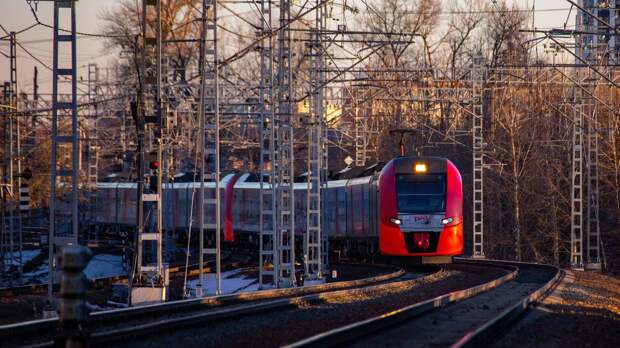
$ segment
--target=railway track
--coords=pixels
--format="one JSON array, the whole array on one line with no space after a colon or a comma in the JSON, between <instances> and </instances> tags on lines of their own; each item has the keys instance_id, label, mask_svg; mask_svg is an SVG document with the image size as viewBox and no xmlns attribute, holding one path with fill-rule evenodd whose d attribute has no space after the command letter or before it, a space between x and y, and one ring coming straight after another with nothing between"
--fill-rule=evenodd
<instances>
[{"instance_id":1,"label":"railway track","mask_svg":"<svg viewBox=\"0 0 620 348\"><path fill-rule=\"evenodd\" d=\"M483 346L487 342L500 336L503 328L510 324L526 310L530 304L540 299L561 280L563 273L560 269L546 265L496 261L478 261L459 259L458 263L485 265L515 269L511 273L490 282L458 291L453 292L410 305L367 319L321 333L288 345L288 347L349 346L353 347L382 346L450 347L454 348Z\"/></svg>"},{"instance_id":2,"label":"railway track","mask_svg":"<svg viewBox=\"0 0 620 348\"><path fill-rule=\"evenodd\" d=\"M272 309L280 309L298 305L302 302L320 298L324 293L369 286L393 281L406 275L405 270L387 266L372 266L381 269L383 274L361 279L316 285L299 288L265 290L256 292L225 295L178 301L152 305L92 313L85 327L90 333L90 343L94 345L104 345L120 341L127 337L133 337L215 320L263 312ZM55 318L0 326L0 340L4 346L28 346L47 347L53 345L53 336L59 321Z\"/></svg>"},{"instance_id":3,"label":"railway track","mask_svg":"<svg viewBox=\"0 0 620 348\"><path fill-rule=\"evenodd\" d=\"M105 336L93 337L94 346L141 347L174 345L179 346L199 346L228 347L244 346L253 347L268 347L284 345L317 331L335 327L334 320L348 320L357 316L368 316L369 310L379 313L384 311L388 302L393 303L406 296L413 296L416 300L439 293L443 293L449 284L455 287L466 286L470 283L485 283L489 280L505 276L509 271L495 267L482 267L474 265L460 265L423 274L405 274L390 281L347 289L331 291L286 299L280 303L255 311L242 306L238 308L226 307L224 313L199 314L193 317L185 316L179 320L167 318L138 327L129 327L107 332ZM388 301L379 301L389 297Z\"/></svg>"},{"instance_id":4,"label":"railway track","mask_svg":"<svg viewBox=\"0 0 620 348\"><path fill-rule=\"evenodd\" d=\"M277 346L289 344L293 347L346 345L353 346L379 346L396 345L473 347L481 345L526 309L529 303L538 299L560 278L561 272L550 266L487 261L470 261L460 259L456 265L418 275L401 269L377 276L356 280L291 289L278 289L181 301L135 308L93 313L86 326L92 346L128 346L132 347L170 345L202 346L207 342L212 346ZM51 346L57 320L44 320L0 327L0 341L9 346ZM450 286L459 290L446 293ZM359 313L369 308L369 313ZM354 321L356 316L364 319ZM337 324L348 321L347 325ZM468 276L459 278L459 274Z\"/></svg>"}]
</instances>

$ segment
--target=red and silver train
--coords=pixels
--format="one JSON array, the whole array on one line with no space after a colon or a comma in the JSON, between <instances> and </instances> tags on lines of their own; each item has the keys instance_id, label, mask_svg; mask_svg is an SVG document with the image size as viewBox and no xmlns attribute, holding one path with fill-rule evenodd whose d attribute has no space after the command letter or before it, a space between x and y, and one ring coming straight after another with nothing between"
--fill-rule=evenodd
<instances>
[{"instance_id":1,"label":"red and silver train","mask_svg":"<svg viewBox=\"0 0 620 348\"><path fill-rule=\"evenodd\" d=\"M325 219L323 231L330 237L330 252L350 256L363 256L379 252L383 255L413 257L424 263L439 262L449 262L452 256L461 254L463 246L462 185L461 176L454 164L445 158L433 157L398 157L386 163L374 165L363 170L352 170L338 174L328 182L324 195L325 203L322 213ZM230 173L222 176L221 183L223 239L228 242L234 241L256 243L259 229L259 198L260 184L256 175L248 173ZM97 185L98 199L98 223L103 225L130 228L136 225L136 187L134 183L101 182ZM198 226L198 206L199 182L176 182L164 185L164 228L182 237L190 226ZM307 183L298 181L294 184L295 194L295 232L301 235L306 227L306 201ZM214 183L209 181L206 185L206 197L213 197ZM205 223L214 223L214 212L205 212Z\"/></svg>"}]
</instances>

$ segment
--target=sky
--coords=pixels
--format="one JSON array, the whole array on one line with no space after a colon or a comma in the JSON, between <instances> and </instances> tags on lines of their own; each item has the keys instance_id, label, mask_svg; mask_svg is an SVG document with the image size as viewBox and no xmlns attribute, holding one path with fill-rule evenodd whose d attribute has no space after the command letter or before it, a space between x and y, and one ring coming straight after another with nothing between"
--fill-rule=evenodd
<instances>
[{"instance_id":1,"label":"sky","mask_svg":"<svg viewBox=\"0 0 620 348\"><path fill-rule=\"evenodd\" d=\"M514 2L531 7L534 2L536 10L535 21L536 27L541 28L561 27L567 18L569 3L565 0L508 0ZM103 11L113 9L119 0L79 0L76 5L77 23L77 31L88 33L99 33L103 24L99 17ZM100 66L106 66L116 54L116 52L105 52L101 39L85 37L78 37L78 75L87 80L87 70L86 66L90 63L96 63ZM26 0L0 0L0 23L7 31L18 31L36 22ZM18 49L18 88L32 94L32 79L34 66L38 65L40 92L43 95L51 92L51 72L26 54L23 50ZM52 63L52 30L40 26L18 36L18 40L35 56L51 67ZM9 80L9 60L3 54L9 54L8 42L0 40L0 81ZM42 23L53 25L53 4L48 1L39 1L36 13ZM466 0L443 0L445 5L452 1L468 1ZM60 60L67 62L68 56L64 55ZM574 25L574 18L568 20L569 25ZM0 36L6 35L0 29ZM564 9L558 11L554 9Z\"/></svg>"}]
</instances>

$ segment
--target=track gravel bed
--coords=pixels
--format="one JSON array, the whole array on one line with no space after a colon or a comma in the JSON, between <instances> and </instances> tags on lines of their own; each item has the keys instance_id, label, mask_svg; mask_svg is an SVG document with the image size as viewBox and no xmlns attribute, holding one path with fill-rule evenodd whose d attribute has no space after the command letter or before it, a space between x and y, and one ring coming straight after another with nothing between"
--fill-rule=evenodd
<instances>
[{"instance_id":1,"label":"track gravel bed","mask_svg":"<svg viewBox=\"0 0 620 348\"><path fill-rule=\"evenodd\" d=\"M179 318L191 315L203 313L208 310L224 307L227 309L242 308L248 304L248 302L244 302L237 304L212 304L205 306L200 306L180 309L163 315L153 314L148 314L132 318L131 321L117 321L97 322L95 326L86 324L91 331L103 331L120 328L124 328L130 325L136 325L149 323L154 321L154 319L159 320L175 318ZM391 273L396 270L389 267L379 267L375 265L340 264L333 267L338 270L338 274L343 275L337 280L341 282L368 278ZM267 298L265 299L254 300L248 301L253 304L266 303L274 300L276 298ZM401 278L380 281L372 284L382 284L392 282ZM325 290L312 290L317 293L327 291ZM288 296L281 296L277 298L295 297L290 295ZM330 281L333 285L337 285L335 281ZM420 276L423 273L418 273L416 277Z\"/></svg>"},{"instance_id":2,"label":"track gravel bed","mask_svg":"<svg viewBox=\"0 0 620 348\"><path fill-rule=\"evenodd\" d=\"M620 347L620 279L592 272L576 272L566 271L566 276L562 282L551 295L544 299L541 304L534 307L525 315L523 319L508 331L505 336L495 343L494 348L517 347Z\"/></svg>"},{"instance_id":3,"label":"track gravel bed","mask_svg":"<svg viewBox=\"0 0 620 348\"><path fill-rule=\"evenodd\" d=\"M216 322L196 328L181 329L158 337L150 336L148 340L138 338L121 342L120 346L136 348L172 345L176 346L249 347L274 347L284 345L327 330L384 313L402 306L438 296L447 292L463 289L495 279L505 274L505 270L478 266L452 265L426 277L384 284L379 287L362 288L345 294L323 295L320 300L309 303L302 303L294 308Z\"/></svg>"},{"instance_id":4,"label":"track gravel bed","mask_svg":"<svg viewBox=\"0 0 620 348\"><path fill-rule=\"evenodd\" d=\"M213 312L217 312L221 308L228 310L245 307L250 303L255 304L266 303L278 298L284 298L298 296L293 294L285 294L279 295L271 294L269 298L259 299L252 299L248 297L237 304L227 302L215 301L200 303L190 306L175 306L167 310L154 313L150 312L134 312L130 310L123 316L116 315L110 318L104 317L91 318L85 325L87 332L98 333L117 329L121 329L144 324L150 324L163 320L179 318ZM341 282L348 281L370 281L370 278L381 276L387 277L397 273L397 268L379 265L349 264L338 264L331 266L338 271L339 276L337 280L332 280L320 287L293 289L310 293L318 293L328 291L329 287L355 287L360 285L347 285ZM26 336L22 335L18 336L9 335L0 346L21 346L27 344L36 344L53 339L54 330L47 329L38 331ZM368 284L382 284L396 280L388 279L379 281L373 281ZM424 268L423 273L436 272L438 268Z\"/></svg>"},{"instance_id":5,"label":"track gravel bed","mask_svg":"<svg viewBox=\"0 0 620 348\"><path fill-rule=\"evenodd\" d=\"M535 267L526 265L519 265L519 274L516 279L498 287L466 300L454 303L446 307L384 331L380 334L366 337L351 344L352 347L408 347L412 346L419 347L449 347L470 331L482 325L496 316L501 312L538 289L545 283L554 277L554 272L549 270L543 271Z\"/></svg>"}]
</instances>

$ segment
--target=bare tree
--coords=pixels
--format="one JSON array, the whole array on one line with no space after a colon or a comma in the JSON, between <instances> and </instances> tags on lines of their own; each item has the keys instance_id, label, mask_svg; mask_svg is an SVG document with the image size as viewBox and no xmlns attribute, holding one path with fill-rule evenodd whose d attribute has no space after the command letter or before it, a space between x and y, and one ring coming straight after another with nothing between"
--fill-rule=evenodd
<instances>
[{"instance_id":1,"label":"bare tree","mask_svg":"<svg viewBox=\"0 0 620 348\"><path fill-rule=\"evenodd\" d=\"M162 0L161 6L162 32L162 39L164 43L164 55L168 57L175 72L176 79L183 81L187 79L186 70L189 64L195 60L195 54L198 48L196 43L191 41L200 37L200 25L199 20L200 12L198 8L201 0ZM107 48L130 52L141 52L137 38L141 31L141 21L142 9L139 1L125 0L120 0L117 7L103 12L100 17L107 23L101 32L107 36ZM147 18L147 25L150 30L155 30L155 18Z\"/></svg>"},{"instance_id":2,"label":"bare tree","mask_svg":"<svg viewBox=\"0 0 620 348\"><path fill-rule=\"evenodd\" d=\"M522 48L525 35L518 31L527 24L528 17L528 13L522 10L517 4L513 3L509 8L505 1L501 1L494 7L487 20L486 41L489 45L488 50L491 66L496 66L500 64L509 62L513 64L526 63L528 52Z\"/></svg>"},{"instance_id":3,"label":"bare tree","mask_svg":"<svg viewBox=\"0 0 620 348\"><path fill-rule=\"evenodd\" d=\"M449 66L451 74L451 78L455 80L459 78L457 74L457 64L465 52L463 52L469 42L472 38L475 32L485 20L484 13L489 7L486 1L482 0L472 0L467 3L467 7L463 2L455 1L450 9L453 13L450 18L448 33L447 31L446 43L449 48Z\"/></svg>"}]
</instances>

